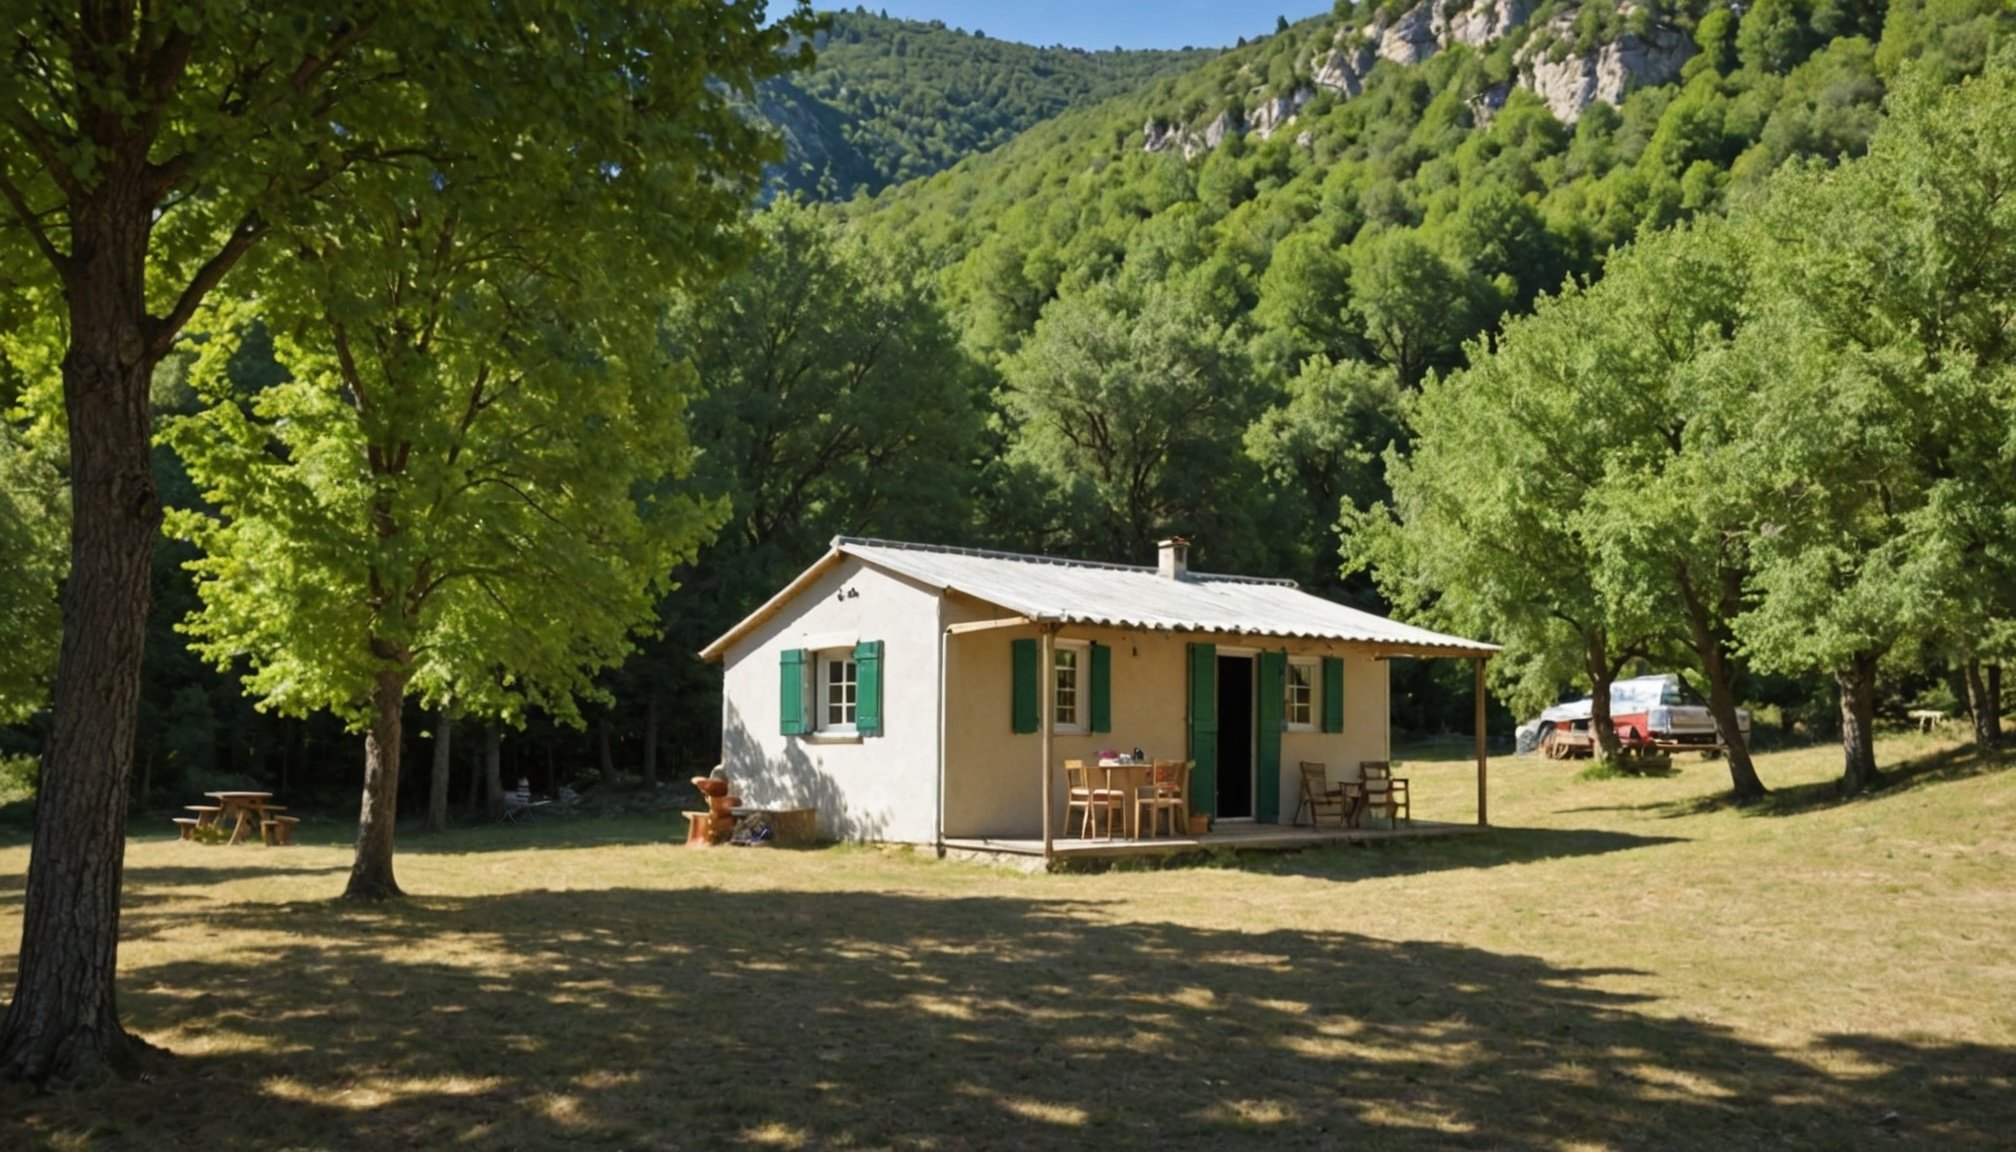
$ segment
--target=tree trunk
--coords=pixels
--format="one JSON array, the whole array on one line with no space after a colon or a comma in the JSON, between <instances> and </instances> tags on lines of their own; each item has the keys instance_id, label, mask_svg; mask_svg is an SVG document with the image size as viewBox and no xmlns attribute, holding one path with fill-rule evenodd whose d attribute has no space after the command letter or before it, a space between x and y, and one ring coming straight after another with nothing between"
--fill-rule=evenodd
<instances>
[{"instance_id":1,"label":"tree trunk","mask_svg":"<svg viewBox=\"0 0 2016 1152\"><path fill-rule=\"evenodd\" d=\"M1982 747L1994 747L1999 743L2001 726L1999 692L1999 682L1991 690L1990 679L1999 680L1998 669L1983 665L1978 658L1970 655L1964 662L1964 668L1969 707L1975 742Z\"/></svg>"},{"instance_id":2,"label":"tree trunk","mask_svg":"<svg viewBox=\"0 0 2016 1152\"><path fill-rule=\"evenodd\" d=\"M610 730L613 722L606 714L598 725L597 732L597 746L600 782L605 794L614 790L616 783L616 775L611 748Z\"/></svg>"},{"instance_id":3,"label":"tree trunk","mask_svg":"<svg viewBox=\"0 0 2016 1152\"><path fill-rule=\"evenodd\" d=\"M1844 772L1839 784L1841 792L1851 795L1880 786L1883 781L1876 767L1873 746L1875 679L1877 656L1873 654L1858 654L1847 667L1835 671L1841 705Z\"/></svg>"},{"instance_id":4,"label":"tree trunk","mask_svg":"<svg viewBox=\"0 0 2016 1152\"><path fill-rule=\"evenodd\" d=\"M483 811L483 780L484 776L483 757L479 755L471 766L465 809L472 815Z\"/></svg>"},{"instance_id":5,"label":"tree trunk","mask_svg":"<svg viewBox=\"0 0 2016 1152\"><path fill-rule=\"evenodd\" d=\"M1731 681L1732 645L1726 629L1718 626L1684 568L1678 574L1678 581L1689 622L1690 638L1707 682L1710 710L1725 748L1734 796L1740 801L1762 798L1768 791L1758 775L1742 733Z\"/></svg>"},{"instance_id":6,"label":"tree trunk","mask_svg":"<svg viewBox=\"0 0 2016 1152\"><path fill-rule=\"evenodd\" d=\"M1587 671L1592 682L1591 705L1591 730L1597 742L1599 758L1613 759L1621 755L1621 748L1612 719L1611 692L1615 674L1607 649L1607 637L1600 631L1589 636L1587 644Z\"/></svg>"},{"instance_id":7,"label":"tree trunk","mask_svg":"<svg viewBox=\"0 0 2016 1152\"><path fill-rule=\"evenodd\" d=\"M72 207L72 259L65 286L70 345L61 366L70 457L71 508L70 567L64 590L63 630L37 798L33 847L27 874L15 990L0 1028L0 1077L38 1082L86 1077L106 1071L135 1076L148 1045L128 1035L119 1022L114 991L128 791L133 761L152 555L162 516L150 461L149 391L154 365L143 289L149 215Z\"/></svg>"},{"instance_id":8,"label":"tree trunk","mask_svg":"<svg viewBox=\"0 0 2016 1152\"><path fill-rule=\"evenodd\" d=\"M429 832L441 832L447 826L450 782L452 767L452 738L453 718L448 706L440 709L436 726L429 803L423 828Z\"/></svg>"},{"instance_id":9,"label":"tree trunk","mask_svg":"<svg viewBox=\"0 0 2016 1152\"><path fill-rule=\"evenodd\" d=\"M486 725L483 776L489 817L493 820L502 820L505 810L504 789L502 779L502 736L500 722L491 719Z\"/></svg>"},{"instance_id":10,"label":"tree trunk","mask_svg":"<svg viewBox=\"0 0 2016 1152\"><path fill-rule=\"evenodd\" d=\"M2002 734L2002 666L1998 663L1986 666L1987 692L1987 707L1989 714L1989 730L1995 743L1999 744Z\"/></svg>"},{"instance_id":11,"label":"tree trunk","mask_svg":"<svg viewBox=\"0 0 2016 1152\"><path fill-rule=\"evenodd\" d=\"M366 738L365 776L355 857L344 899L377 900L405 895L396 882L393 865L398 786L403 734L403 705L408 674L404 670L383 671L376 675L372 699L374 716Z\"/></svg>"},{"instance_id":12,"label":"tree trunk","mask_svg":"<svg viewBox=\"0 0 2016 1152\"><path fill-rule=\"evenodd\" d=\"M644 746L642 769L643 785L647 792L654 792L658 785L659 717L656 696L652 695L646 699Z\"/></svg>"}]
</instances>

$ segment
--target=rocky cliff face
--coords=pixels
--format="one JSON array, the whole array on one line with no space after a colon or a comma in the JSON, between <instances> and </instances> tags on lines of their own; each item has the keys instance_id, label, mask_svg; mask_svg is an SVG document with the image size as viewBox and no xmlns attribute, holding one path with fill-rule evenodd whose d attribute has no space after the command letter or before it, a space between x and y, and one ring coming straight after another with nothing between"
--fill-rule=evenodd
<instances>
[{"instance_id":1,"label":"rocky cliff face","mask_svg":"<svg viewBox=\"0 0 2016 1152\"><path fill-rule=\"evenodd\" d=\"M1232 131L1250 131L1264 139L1294 122L1302 107L1321 89L1348 100L1362 93L1367 75L1383 60L1402 67L1414 66L1458 44L1483 49L1524 28L1543 0L1422 0L1390 20L1381 15L1368 24L1341 27L1328 49L1310 62L1310 85L1285 94L1254 91L1241 120L1222 113L1201 131L1152 121L1144 128L1145 150L1155 152L1181 147L1187 158L1217 145ZM1572 50L1582 4L1554 11L1543 27L1532 28L1518 53L1516 85L1537 93L1559 120L1573 125L1592 102L1616 105L1635 87L1671 82L1695 49L1690 37L1676 27L1656 22L1642 32L1622 31L1586 50ZM1472 96L1468 102L1478 124L1487 123L1509 97L1509 86L1501 84ZM1637 14L1638 0L1622 0L1617 14L1627 19ZM1615 4L1618 0L1582 0L1589 4Z\"/></svg>"},{"instance_id":2,"label":"rocky cliff face","mask_svg":"<svg viewBox=\"0 0 2016 1152\"><path fill-rule=\"evenodd\" d=\"M1695 51L1692 41L1677 29L1656 26L1643 37L1627 31L1587 55L1569 54L1553 60L1545 47L1530 47L1520 53L1520 83L1540 96L1559 120L1573 125L1590 104L1599 100L1614 106L1620 103L1630 89L1646 84L1663 84L1677 77L1683 64Z\"/></svg>"},{"instance_id":3,"label":"rocky cliff face","mask_svg":"<svg viewBox=\"0 0 2016 1152\"><path fill-rule=\"evenodd\" d=\"M1534 7L1534 0L1477 0L1473 4L1453 13L1448 12L1445 6L1436 6L1431 24L1438 46L1446 48L1455 42L1478 47L1500 39L1525 22Z\"/></svg>"}]
</instances>

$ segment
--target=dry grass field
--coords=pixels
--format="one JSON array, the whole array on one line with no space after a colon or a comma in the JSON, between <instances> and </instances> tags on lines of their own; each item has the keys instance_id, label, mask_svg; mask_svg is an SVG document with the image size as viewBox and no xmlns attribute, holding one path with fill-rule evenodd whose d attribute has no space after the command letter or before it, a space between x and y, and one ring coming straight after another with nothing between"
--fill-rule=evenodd
<instances>
[{"instance_id":1,"label":"dry grass field","mask_svg":"<svg viewBox=\"0 0 2016 1152\"><path fill-rule=\"evenodd\" d=\"M579 818L405 839L400 875L414 898L382 908L337 903L349 854L341 824L305 825L307 845L284 850L178 844L150 823L129 844L121 1003L129 1025L174 1053L147 1082L0 1098L0 1146L9 1149L886 1149L1069 1148L1470 1149L2008 1149L2016 1144L2016 757L1989 763L1935 738L1897 737L1880 751L1909 777L1878 797L1837 804L1826 787L1839 754L1827 748L1764 757L1773 803L1743 812L1715 803L1722 767L1690 759L1674 777L1591 781L1537 758L1493 762L1495 832L1469 841L1334 849L1155 870L1037 876L877 849L684 851L665 822ZM1420 817L1467 818L1468 766L1409 761ZM0 947L17 940L25 845L0 846Z\"/></svg>"}]
</instances>

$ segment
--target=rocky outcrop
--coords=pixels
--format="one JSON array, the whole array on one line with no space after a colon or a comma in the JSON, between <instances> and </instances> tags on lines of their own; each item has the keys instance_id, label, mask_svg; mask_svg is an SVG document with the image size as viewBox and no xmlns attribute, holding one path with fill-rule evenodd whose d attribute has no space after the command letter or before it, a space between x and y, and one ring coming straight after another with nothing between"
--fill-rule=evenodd
<instances>
[{"instance_id":1,"label":"rocky outcrop","mask_svg":"<svg viewBox=\"0 0 2016 1152\"><path fill-rule=\"evenodd\" d=\"M1631 89L1642 86L1663 84L1675 79L1695 48L1689 37L1678 29L1659 26L1643 37L1627 32L1588 55L1570 54L1554 60L1544 47L1523 52L1520 62L1520 84L1539 95L1558 119L1567 124L1575 124L1584 110L1597 100L1617 106Z\"/></svg>"},{"instance_id":2,"label":"rocky outcrop","mask_svg":"<svg viewBox=\"0 0 2016 1152\"><path fill-rule=\"evenodd\" d=\"M1214 150L1222 145L1225 139L1237 129L1229 111L1221 111L1204 129L1202 142L1205 149Z\"/></svg>"},{"instance_id":3,"label":"rocky outcrop","mask_svg":"<svg viewBox=\"0 0 2016 1152\"><path fill-rule=\"evenodd\" d=\"M1348 47L1336 47L1329 51L1314 71L1312 81L1315 85L1341 94L1347 97L1354 97L1362 93L1364 79L1376 62L1377 54L1368 42Z\"/></svg>"},{"instance_id":4,"label":"rocky outcrop","mask_svg":"<svg viewBox=\"0 0 2016 1152\"><path fill-rule=\"evenodd\" d=\"M1222 111L1200 130L1153 120L1144 126L1144 150L1154 153L1179 149L1187 159L1220 146L1230 136L1245 130L1264 140L1292 124L1317 91L1331 91L1346 99L1362 94L1367 75L1382 58L1404 67L1416 65L1457 44L1484 49L1527 22L1540 0L1421 0L1395 18L1339 30L1329 49L1311 62L1310 86L1298 86L1292 93L1262 97L1243 114ZM1595 100L1618 105L1632 88L1671 82L1694 50L1691 38L1678 28L1661 24L1642 34L1623 32L1586 53L1568 52L1581 12L1579 7L1562 12L1532 36L1518 54L1516 85L1536 92L1559 120L1572 125ZM1507 102L1513 84L1501 82L1482 90L1467 102L1475 124L1487 126ZM1637 0L1622 0L1618 14L1629 18L1637 10ZM1297 144L1313 144L1313 134L1298 133Z\"/></svg>"},{"instance_id":5,"label":"rocky outcrop","mask_svg":"<svg viewBox=\"0 0 2016 1152\"><path fill-rule=\"evenodd\" d=\"M1182 145L1186 133L1178 126L1151 120L1144 125L1143 133L1145 141L1143 150L1150 153L1160 153Z\"/></svg>"},{"instance_id":6,"label":"rocky outcrop","mask_svg":"<svg viewBox=\"0 0 2016 1152\"><path fill-rule=\"evenodd\" d=\"M1293 123L1301 108L1313 98L1314 92L1308 88L1298 88L1289 95L1265 100L1256 109L1249 109L1246 118L1248 128L1251 133L1263 140L1268 139L1277 131Z\"/></svg>"},{"instance_id":7,"label":"rocky outcrop","mask_svg":"<svg viewBox=\"0 0 2016 1152\"><path fill-rule=\"evenodd\" d=\"M1422 0L1416 6L1404 12L1378 36L1378 55L1403 66L1418 64L1433 55L1439 46L1435 25L1437 0Z\"/></svg>"},{"instance_id":8,"label":"rocky outcrop","mask_svg":"<svg viewBox=\"0 0 2016 1152\"><path fill-rule=\"evenodd\" d=\"M1504 36L1525 21L1535 7L1535 0L1478 0L1451 15L1442 5L1437 5L1430 23L1436 43L1443 48L1458 43L1474 46L1483 46Z\"/></svg>"},{"instance_id":9,"label":"rocky outcrop","mask_svg":"<svg viewBox=\"0 0 2016 1152\"><path fill-rule=\"evenodd\" d=\"M1241 131L1242 125L1229 111L1221 111L1201 132L1155 120L1148 121L1143 128L1144 141L1143 150L1152 154L1179 148L1186 160L1193 159L1201 153L1221 146L1228 137Z\"/></svg>"},{"instance_id":10,"label":"rocky outcrop","mask_svg":"<svg viewBox=\"0 0 2016 1152\"><path fill-rule=\"evenodd\" d=\"M1466 101L1474 122L1480 128L1488 126L1507 101L1511 88L1510 83L1502 81L1489 86Z\"/></svg>"}]
</instances>

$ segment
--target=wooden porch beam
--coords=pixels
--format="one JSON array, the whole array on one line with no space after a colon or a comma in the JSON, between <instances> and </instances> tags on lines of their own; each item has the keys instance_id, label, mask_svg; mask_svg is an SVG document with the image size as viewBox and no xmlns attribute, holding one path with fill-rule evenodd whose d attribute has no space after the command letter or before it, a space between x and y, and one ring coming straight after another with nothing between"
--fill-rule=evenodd
<instances>
[{"instance_id":1,"label":"wooden porch beam","mask_svg":"<svg viewBox=\"0 0 2016 1152\"><path fill-rule=\"evenodd\" d=\"M1485 667L1487 658L1479 657L1474 660L1475 712L1474 717L1476 768L1477 806L1477 822L1479 826L1488 826L1487 790L1486 689Z\"/></svg>"},{"instance_id":2,"label":"wooden porch beam","mask_svg":"<svg viewBox=\"0 0 2016 1152\"><path fill-rule=\"evenodd\" d=\"M1026 617L1018 616L1009 618L961 623L947 626L946 631L948 635L960 635L1009 628L1027 627L1036 624L1036 620Z\"/></svg>"},{"instance_id":3,"label":"wooden porch beam","mask_svg":"<svg viewBox=\"0 0 2016 1152\"><path fill-rule=\"evenodd\" d=\"M1045 623L1040 631L1037 689L1040 716L1041 784L1043 855L1046 863L1054 858L1053 799L1053 769L1052 765L1054 734L1055 704L1051 681L1055 673L1054 648L1058 624Z\"/></svg>"}]
</instances>

